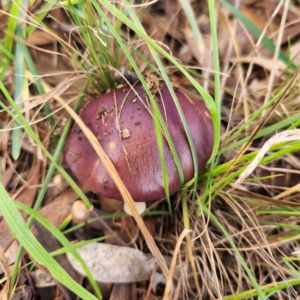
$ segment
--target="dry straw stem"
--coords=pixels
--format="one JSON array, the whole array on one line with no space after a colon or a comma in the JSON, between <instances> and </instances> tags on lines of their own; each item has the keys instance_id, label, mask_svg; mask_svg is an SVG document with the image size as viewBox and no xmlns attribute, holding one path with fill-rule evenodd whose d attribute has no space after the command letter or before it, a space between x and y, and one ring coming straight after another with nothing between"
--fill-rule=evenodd
<instances>
[{"instance_id":1,"label":"dry straw stem","mask_svg":"<svg viewBox=\"0 0 300 300\"><path fill-rule=\"evenodd\" d=\"M276 204L294 207L299 207L300 205L300 203L290 202L292 201L279 200L279 199L283 193L280 194L275 197L269 197L255 193L255 192L248 191L244 189L245 188L240 189L237 187L234 188L236 194L244 195L258 199L268 202ZM299 185L295 185L297 186L290 188L292 189ZM233 188L232 185L230 185L228 186ZM300 190L300 185L299 188Z\"/></svg>"},{"instance_id":2,"label":"dry straw stem","mask_svg":"<svg viewBox=\"0 0 300 300\"><path fill-rule=\"evenodd\" d=\"M145 238L147 244L152 253L156 259L164 274L167 279L168 277L169 271L165 261L162 255L156 245L154 240L145 226L143 221L141 217L136 208L136 206L132 198L119 176L115 168L110 159L106 154L97 139L87 126L83 122L77 114L72 110L70 106L65 103L61 98L55 98L67 111L88 138L92 146L96 152L109 173L119 190L125 202L129 207L133 214L134 218L138 225Z\"/></svg>"},{"instance_id":3,"label":"dry straw stem","mask_svg":"<svg viewBox=\"0 0 300 300\"><path fill-rule=\"evenodd\" d=\"M272 68L269 78L268 85L264 101L264 105L266 105L269 99L271 92L272 91L275 78L276 71L278 70L278 59L280 50L282 43L282 39L286 23L287 15L289 8L290 1L286 0L284 5L283 14L280 26L274 55L273 59ZM283 2L282 0L278 6L278 8L280 8Z\"/></svg>"},{"instance_id":4,"label":"dry straw stem","mask_svg":"<svg viewBox=\"0 0 300 300\"><path fill-rule=\"evenodd\" d=\"M6 277L6 281L0 292L0 299L5 300L9 299L8 298L8 295L10 283L10 270L9 266L8 261L3 250L1 246L0 247L0 267L2 267L2 271L3 270Z\"/></svg>"},{"instance_id":5,"label":"dry straw stem","mask_svg":"<svg viewBox=\"0 0 300 300\"><path fill-rule=\"evenodd\" d=\"M240 175L237 181L232 185L234 188L239 186L255 169L259 164L262 159L272 146L279 143L298 140L300 139L300 129L295 129L293 130L285 131L277 134L268 140L263 146L255 158L248 166Z\"/></svg>"},{"instance_id":6,"label":"dry straw stem","mask_svg":"<svg viewBox=\"0 0 300 300\"><path fill-rule=\"evenodd\" d=\"M192 230L185 228L180 235L177 242L174 250L172 259L170 267L170 271L167 278L166 285L164 292L163 300L167 300L172 299L171 293L172 291L173 275L175 271L176 266L177 256L179 252L180 248L180 246L185 236L191 232Z\"/></svg>"},{"instance_id":7,"label":"dry straw stem","mask_svg":"<svg viewBox=\"0 0 300 300\"><path fill-rule=\"evenodd\" d=\"M278 199L279 199L300 191L300 183L296 185L277 195L273 198Z\"/></svg>"}]
</instances>

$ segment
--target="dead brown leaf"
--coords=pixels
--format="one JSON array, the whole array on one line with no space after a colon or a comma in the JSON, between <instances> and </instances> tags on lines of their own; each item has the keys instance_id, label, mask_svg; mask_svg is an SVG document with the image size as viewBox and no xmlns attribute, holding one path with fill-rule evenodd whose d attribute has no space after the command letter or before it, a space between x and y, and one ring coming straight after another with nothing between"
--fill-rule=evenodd
<instances>
[{"instance_id":1,"label":"dead brown leaf","mask_svg":"<svg viewBox=\"0 0 300 300\"><path fill-rule=\"evenodd\" d=\"M78 199L77 193L72 190L74 189L69 188L64 192L56 198L46 205L39 210L39 213L49 220L49 221L57 227L59 227L63 222L71 213L72 205L74 201Z\"/></svg>"},{"instance_id":2,"label":"dead brown leaf","mask_svg":"<svg viewBox=\"0 0 300 300\"><path fill-rule=\"evenodd\" d=\"M4 172L2 175L2 184L5 189L11 180L15 171L15 167L12 166L14 165L10 165Z\"/></svg>"},{"instance_id":3,"label":"dead brown leaf","mask_svg":"<svg viewBox=\"0 0 300 300\"><path fill-rule=\"evenodd\" d=\"M57 42L57 40L53 34L49 33L44 31L36 30L28 37L27 41L26 41L28 46L42 46L51 44Z\"/></svg>"},{"instance_id":4,"label":"dead brown leaf","mask_svg":"<svg viewBox=\"0 0 300 300\"><path fill-rule=\"evenodd\" d=\"M28 180L27 181L27 185L23 187L21 191L19 191L17 197L16 195L15 200L30 207L31 207L34 201L37 189L37 186L39 182L40 176L39 177L42 161L38 159L35 165L34 163L34 167L32 172Z\"/></svg>"}]
</instances>

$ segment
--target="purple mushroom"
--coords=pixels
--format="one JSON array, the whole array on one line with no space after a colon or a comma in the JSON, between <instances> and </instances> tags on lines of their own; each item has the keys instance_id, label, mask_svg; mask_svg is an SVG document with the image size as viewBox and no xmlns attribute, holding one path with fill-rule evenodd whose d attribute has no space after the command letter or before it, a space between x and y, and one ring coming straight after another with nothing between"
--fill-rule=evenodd
<instances>
[{"instance_id":1,"label":"purple mushroom","mask_svg":"<svg viewBox=\"0 0 300 300\"><path fill-rule=\"evenodd\" d=\"M160 159L149 100L144 89L141 84L137 84L133 89L129 87L121 87L97 98L87 104L80 116L83 121L95 135L103 149L111 160L124 184L135 202L144 202L153 201L165 197L165 192ZM75 178L89 190L104 197L123 200L115 184L87 138L78 125L74 124L69 136L65 149L64 159ZM190 131L195 148L198 161L198 170L203 170L212 153L214 131L210 114L204 103L191 94L175 89L176 95L180 104ZM193 178L194 174L194 168L192 156L186 133L171 95L167 87L164 84L154 96L163 118L167 126L182 168L185 182ZM180 187L180 181L177 169L167 141L163 137L164 156L168 179L169 191L171 195Z\"/></svg>"}]
</instances>

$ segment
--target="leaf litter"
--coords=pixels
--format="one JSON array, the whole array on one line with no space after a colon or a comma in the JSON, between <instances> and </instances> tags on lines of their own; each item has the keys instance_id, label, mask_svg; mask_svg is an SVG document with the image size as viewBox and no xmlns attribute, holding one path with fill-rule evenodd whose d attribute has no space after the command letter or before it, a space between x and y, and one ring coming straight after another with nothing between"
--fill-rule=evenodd
<instances>
[{"instance_id":1,"label":"leaf litter","mask_svg":"<svg viewBox=\"0 0 300 300\"><path fill-rule=\"evenodd\" d=\"M247 149L246 154L256 154L258 158L252 161L256 168L244 178L242 172L238 189L232 189L233 180L218 193L210 204L210 208L234 241L261 286L284 282L297 277L298 262L292 260L298 255L299 247L297 239L299 228L296 216L297 210L290 204L299 202L299 186L297 180L300 170L299 154L296 150L259 166L259 161L277 151L272 149L282 140L273 141L284 134L287 125L255 139ZM224 148L248 136L252 126L230 140L228 132L233 133L242 125L264 104L266 94L275 95L290 77L292 72L282 60L278 60L262 43L261 39L254 36L241 21L235 17L229 9L218 5L218 27L219 49L223 76L222 122L227 131L222 137ZM254 288L222 232L212 221L208 215L198 213L189 197L188 215L191 232L192 249L200 288L198 292L188 264L186 239L182 241L177 262L181 273L173 278L175 285L172 299L213 299L241 293ZM45 113L40 110L40 105L47 102L55 112L56 133L62 132L67 115L60 104L52 100L57 94L66 102L81 94L86 79L68 56L69 52L56 41L58 36L76 55L84 57L79 48L75 49L70 46L70 41L82 42L69 16L65 14L62 8L56 7L46 21L53 33L35 30L27 41L40 77L50 90L48 97L38 96L32 79L30 90L31 96L36 97L37 101L27 100L34 105L27 106L27 115L37 120L35 129L52 152L55 146L51 140ZM207 8L205 2L190 1L190 7L201 35L200 45L196 39L178 1L167 0L154 3L142 11L143 24L148 33L193 70L197 81L206 86L210 93L214 93L209 22ZM132 270L137 272L142 268L147 268L147 275L144 279L133 277L131 285L115 285L106 294L105 299L116 299L126 291L134 291L142 299L162 299L164 290L160 287L165 278L153 279L156 263L134 221L121 214L106 221L104 216L121 213L120 205L106 204L95 195L87 194L95 206L102 209L100 218L110 225L100 228L101 235L114 233L119 237L107 239L116 246L102 243L90 244L104 255L101 262L111 264L109 273L94 272L95 277L111 273L118 274L118 264L113 264L101 250L106 247L122 252L125 257L133 257L136 263ZM11 120L5 111L0 112L1 129L1 171L3 184L16 201L24 201L28 206L32 206L38 189L43 182L45 174L45 161L36 164L37 152L24 136L21 158L13 163L9 160L11 140L10 135ZM298 66L300 43L298 39L300 9L296 2L290 1L291 7L287 11L285 23L281 24L284 11L282 2L246 0L240 2L240 11L270 38L275 44L281 32L280 50L291 57L291 61ZM145 222L163 255L172 257L179 238L185 230L181 208L182 194L180 190L173 198L173 215L161 214L153 215L150 222ZM70 216L72 204L78 197L66 184L56 190L50 185L42 208L38 211L58 227ZM299 113L298 81L296 82L274 111L262 129L273 126ZM237 146L220 156L220 167L230 164L228 174L241 167L248 171L242 160L236 166L233 162L244 146ZM0 225L0 242L7 258L11 249L17 249L9 230L2 219ZM166 62L166 69L173 82L193 90L188 81ZM299 292L299 288L287 285L285 290L275 292L275 299L294 299ZM90 219L81 227L87 239L100 236L95 227L89 225ZM5 85L13 96L15 89L12 78L13 70L11 66L4 79ZM159 201L151 206L151 210L167 212L167 204ZM141 40L138 46L145 58L151 60L151 55ZM135 57L141 71L147 70L147 64L139 57ZM214 183L222 180L224 172L216 168ZM129 268L126 268L110 282L120 282ZM9 284L8 279L1 287L4 300ZM6 26L7 16L3 13L0 18L1 28ZM51 281L51 274L36 265L34 272L45 272ZM65 88L71 75L79 80ZM128 34L128 47L137 46ZM205 183L199 182L198 196L200 196ZM46 284L36 284L37 291L44 289ZM92 256L87 255L86 261L93 265ZM4 96L0 93L0 101L7 104ZM76 234L68 233L70 240L76 238ZM30 263L30 258L25 254L24 260ZM89 87L89 95L96 91ZM289 266L283 258L290 258ZM9 258L9 265L15 260ZM278 66L274 70L274 60ZM50 234L44 233L50 240ZM28 288L30 281L25 281ZM270 83L271 72L273 77Z\"/></svg>"}]
</instances>

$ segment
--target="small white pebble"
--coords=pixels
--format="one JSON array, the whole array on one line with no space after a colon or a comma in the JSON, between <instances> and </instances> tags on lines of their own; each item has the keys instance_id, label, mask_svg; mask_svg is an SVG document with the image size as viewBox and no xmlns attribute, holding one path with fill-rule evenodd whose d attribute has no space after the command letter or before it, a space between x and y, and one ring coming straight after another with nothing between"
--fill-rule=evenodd
<instances>
[{"instance_id":1,"label":"small white pebble","mask_svg":"<svg viewBox=\"0 0 300 300\"><path fill-rule=\"evenodd\" d=\"M73 203L71 212L73 221L76 223L81 223L86 221L90 212L84 202L80 200L78 200Z\"/></svg>"}]
</instances>

